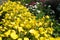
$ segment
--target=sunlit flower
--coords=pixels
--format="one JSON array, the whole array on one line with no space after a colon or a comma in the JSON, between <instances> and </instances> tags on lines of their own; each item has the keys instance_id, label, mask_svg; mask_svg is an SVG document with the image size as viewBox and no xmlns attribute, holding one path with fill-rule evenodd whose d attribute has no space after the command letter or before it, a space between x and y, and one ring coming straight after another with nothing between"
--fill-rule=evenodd
<instances>
[{"instance_id":1,"label":"sunlit flower","mask_svg":"<svg viewBox=\"0 0 60 40\"><path fill-rule=\"evenodd\" d=\"M17 39L18 37L18 35L13 31L10 35L12 39Z\"/></svg>"},{"instance_id":2,"label":"sunlit flower","mask_svg":"<svg viewBox=\"0 0 60 40\"><path fill-rule=\"evenodd\" d=\"M29 38L25 37L24 36L24 40L29 40Z\"/></svg>"},{"instance_id":3,"label":"sunlit flower","mask_svg":"<svg viewBox=\"0 0 60 40\"><path fill-rule=\"evenodd\" d=\"M24 31L22 27L18 27L18 30L19 32Z\"/></svg>"},{"instance_id":4,"label":"sunlit flower","mask_svg":"<svg viewBox=\"0 0 60 40\"><path fill-rule=\"evenodd\" d=\"M22 38L18 38L17 40L22 40Z\"/></svg>"},{"instance_id":5,"label":"sunlit flower","mask_svg":"<svg viewBox=\"0 0 60 40\"><path fill-rule=\"evenodd\" d=\"M52 37L49 38L49 40L56 40L55 38ZM57 39L57 40L59 40Z\"/></svg>"},{"instance_id":6,"label":"sunlit flower","mask_svg":"<svg viewBox=\"0 0 60 40\"><path fill-rule=\"evenodd\" d=\"M0 37L0 40L2 40L2 37Z\"/></svg>"},{"instance_id":7,"label":"sunlit flower","mask_svg":"<svg viewBox=\"0 0 60 40\"><path fill-rule=\"evenodd\" d=\"M4 33L7 37L10 35L11 30L8 30L8 31Z\"/></svg>"},{"instance_id":8,"label":"sunlit flower","mask_svg":"<svg viewBox=\"0 0 60 40\"><path fill-rule=\"evenodd\" d=\"M50 18L47 14L46 18Z\"/></svg>"}]
</instances>

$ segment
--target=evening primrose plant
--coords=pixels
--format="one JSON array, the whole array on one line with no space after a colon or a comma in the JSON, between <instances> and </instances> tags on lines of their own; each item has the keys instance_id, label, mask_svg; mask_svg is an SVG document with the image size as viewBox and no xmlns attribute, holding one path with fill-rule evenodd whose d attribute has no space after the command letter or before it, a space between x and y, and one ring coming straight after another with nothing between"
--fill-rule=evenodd
<instances>
[{"instance_id":1,"label":"evening primrose plant","mask_svg":"<svg viewBox=\"0 0 60 40\"><path fill-rule=\"evenodd\" d=\"M53 22L51 22L50 18L49 20L50 17L48 15L44 16L40 19L36 20L36 16L33 15L35 14L30 13L28 9L22 5L21 4L20 2L13 2L9 1L0 6L0 17L1 17L0 21L1 19L0 24L0 40L57 40L57 38L52 37L53 32L54 30L52 26L53 26ZM60 37L58 37L58 40L60 40Z\"/></svg>"}]
</instances>

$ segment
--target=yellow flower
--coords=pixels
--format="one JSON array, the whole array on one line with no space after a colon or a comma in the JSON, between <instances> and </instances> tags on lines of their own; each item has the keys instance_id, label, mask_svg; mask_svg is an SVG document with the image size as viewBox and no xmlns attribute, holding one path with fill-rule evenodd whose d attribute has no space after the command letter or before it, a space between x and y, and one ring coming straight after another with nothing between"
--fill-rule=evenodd
<instances>
[{"instance_id":1,"label":"yellow flower","mask_svg":"<svg viewBox=\"0 0 60 40\"><path fill-rule=\"evenodd\" d=\"M2 40L2 37L0 37L0 40Z\"/></svg>"},{"instance_id":2,"label":"yellow flower","mask_svg":"<svg viewBox=\"0 0 60 40\"><path fill-rule=\"evenodd\" d=\"M45 38L46 37L50 36L48 34L44 34Z\"/></svg>"},{"instance_id":3,"label":"yellow flower","mask_svg":"<svg viewBox=\"0 0 60 40\"><path fill-rule=\"evenodd\" d=\"M0 17L2 15L3 11L1 11L0 13Z\"/></svg>"},{"instance_id":4,"label":"yellow flower","mask_svg":"<svg viewBox=\"0 0 60 40\"><path fill-rule=\"evenodd\" d=\"M5 35L4 34L0 34L1 37L5 37Z\"/></svg>"},{"instance_id":5,"label":"yellow flower","mask_svg":"<svg viewBox=\"0 0 60 40\"><path fill-rule=\"evenodd\" d=\"M29 40L29 38L25 37L24 36L24 40Z\"/></svg>"},{"instance_id":6,"label":"yellow flower","mask_svg":"<svg viewBox=\"0 0 60 40\"><path fill-rule=\"evenodd\" d=\"M38 39L39 35L38 31L37 31L33 29L32 28L29 32L35 36L36 39L37 37Z\"/></svg>"},{"instance_id":7,"label":"yellow flower","mask_svg":"<svg viewBox=\"0 0 60 40\"><path fill-rule=\"evenodd\" d=\"M12 32L10 35L12 39L17 39L18 37L19 36L15 33L17 32Z\"/></svg>"},{"instance_id":8,"label":"yellow flower","mask_svg":"<svg viewBox=\"0 0 60 40\"><path fill-rule=\"evenodd\" d=\"M24 27L24 24L20 24L20 26Z\"/></svg>"},{"instance_id":9,"label":"yellow flower","mask_svg":"<svg viewBox=\"0 0 60 40\"><path fill-rule=\"evenodd\" d=\"M40 37L40 40L46 40L46 37Z\"/></svg>"},{"instance_id":10,"label":"yellow flower","mask_svg":"<svg viewBox=\"0 0 60 40\"><path fill-rule=\"evenodd\" d=\"M40 26L44 23L41 22L39 22L39 26Z\"/></svg>"},{"instance_id":11,"label":"yellow flower","mask_svg":"<svg viewBox=\"0 0 60 40\"><path fill-rule=\"evenodd\" d=\"M49 40L55 40L55 38L51 37L50 36Z\"/></svg>"},{"instance_id":12,"label":"yellow flower","mask_svg":"<svg viewBox=\"0 0 60 40\"><path fill-rule=\"evenodd\" d=\"M22 38L18 38L17 40L22 40Z\"/></svg>"},{"instance_id":13,"label":"yellow flower","mask_svg":"<svg viewBox=\"0 0 60 40\"><path fill-rule=\"evenodd\" d=\"M8 31L4 33L7 38L10 34L11 30L8 30Z\"/></svg>"},{"instance_id":14,"label":"yellow flower","mask_svg":"<svg viewBox=\"0 0 60 40\"><path fill-rule=\"evenodd\" d=\"M16 25L12 28L16 29L20 26Z\"/></svg>"},{"instance_id":15,"label":"yellow flower","mask_svg":"<svg viewBox=\"0 0 60 40\"><path fill-rule=\"evenodd\" d=\"M45 22L47 23L45 23L43 24L47 27L49 23Z\"/></svg>"},{"instance_id":16,"label":"yellow flower","mask_svg":"<svg viewBox=\"0 0 60 40\"><path fill-rule=\"evenodd\" d=\"M19 32L24 31L22 27L18 27L18 30Z\"/></svg>"},{"instance_id":17,"label":"yellow flower","mask_svg":"<svg viewBox=\"0 0 60 40\"><path fill-rule=\"evenodd\" d=\"M3 28L7 30L7 27L5 27Z\"/></svg>"},{"instance_id":18,"label":"yellow flower","mask_svg":"<svg viewBox=\"0 0 60 40\"><path fill-rule=\"evenodd\" d=\"M50 18L47 14L46 18Z\"/></svg>"},{"instance_id":19,"label":"yellow flower","mask_svg":"<svg viewBox=\"0 0 60 40\"><path fill-rule=\"evenodd\" d=\"M45 29L49 32L48 33L52 34L54 29L49 27Z\"/></svg>"},{"instance_id":20,"label":"yellow flower","mask_svg":"<svg viewBox=\"0 0 60 40\"><path fill-rule=\"evenodd\" d=\"M23 40L24 39L24 40L31 40L28 38L29 36L28 33L31 33L32 34L32 37L34 36L37 40L55 40L56 39L56 40L60 40L60 38L54 38L49 36L51 36L50 34L53 34L53 32L54 30L53 30L52 25L53 25L53 22L52 23L50 22L50 20L47 20L47 22L45 21L46 19L51 18L47 15L47 16L43 16L43 18L36 20L36 16L34 16L35 15L29 12L29 10L25 7L23 5L21 5L21 3L19 2L16 3L16 2L8 1L6 4L4 4L0 7L1 11L0 11L0 16L3 15L4 18L2 20L1 22L4 24L1 24L1 26L0 26L0 30L2 34L0 34L0 40L2 40L3 37L6 37L9 38L9 35L12 40ZM28 37L24 37L24 35L28 36ZM21 36L23 37L23 39L22 38L19 38ZM3 12L5 13L5 15L3 15ZM51 27L49 27L49 24ZM46 26L45 28L44 26ZM6 13L6 12L8 12ZM6 30L8 30L6 31ZM2 8L3 8L3 9ZM50 24L51 23L51 24ZM40 37L40 38L39 38ZM3 40L4 40L4 39ZM7 40L7 39L6 39Z\"/></svg>"},{"instance_id":21,"label":"yellow flower","mask_svg":"<svg viewBox=\"0 0 60 40\"><path fill-rule=\"evenodd\" d=\"M60 37L58 37L54 39L59 40L60 40Z\"/></svg>"},{"instance_id":22,"label":"yellow flower","mask_svg":"<svg viewBox=\"0 0 60 40\"><path fill-rule=\"evenodd\" d=\"M30 29L31 27L31 25L30 24L26 24L26 28Z\"/></svg>"},{"instance_id":23,"label":"yellow flower","mask_svg":"<svg viewBox=\"0 0 60 40\"><path fill-rule=\"evenodd\" d=\"M43 34L44 32L45 31L43 27L40 27L39 30L40 34Z\"/></svg>"}]
</instances>

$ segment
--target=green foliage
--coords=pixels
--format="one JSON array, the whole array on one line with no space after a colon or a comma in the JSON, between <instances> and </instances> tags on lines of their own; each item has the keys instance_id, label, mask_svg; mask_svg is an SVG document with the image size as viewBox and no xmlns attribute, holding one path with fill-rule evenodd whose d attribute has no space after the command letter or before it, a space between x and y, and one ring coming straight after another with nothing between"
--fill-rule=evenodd
<instances>
[{"instance_id":1,"label":"green foliage","mask_svg":"<svg viewBox=\"0 0 60 40\"><path fill-rule=\"evenodd\" d=\"M23 5L28 4L32 1L34 0L10 0L13 1L20 1Z\"/></svg>"}]
</instances>

